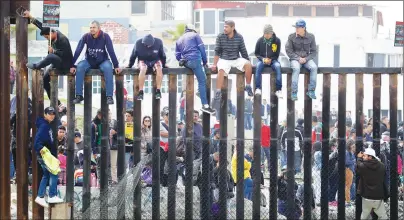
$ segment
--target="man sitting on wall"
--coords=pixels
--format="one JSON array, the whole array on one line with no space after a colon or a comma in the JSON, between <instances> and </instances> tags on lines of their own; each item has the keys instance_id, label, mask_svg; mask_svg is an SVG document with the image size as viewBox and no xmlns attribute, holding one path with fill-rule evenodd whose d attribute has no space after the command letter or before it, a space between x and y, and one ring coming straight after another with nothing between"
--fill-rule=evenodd
<instances>
[{"instance_id":1,"label":"man sitting on wall","mask_svg":"<svg viewBox=\"0 0 404 220\"><path fill-rule=\"evenodd\" d=\"M85 74L91 69L100 69L104 76L106 87L107 104L110 105L114 104L113 95L113 69L114 67L116 73L120 73L119 63L115 54L112 41L109 35L100 29L100 24L97 20L90 23L90 32L83 35L77 46L73 59L72 64L73 67L69 68L71 73L76 73L76 97L73 103L78 104L84 100L83 95L83 86ZM85 45L87 46L85 58L77 64L77 70L75 64L81 53ZM110 60L109 57L112 58L113 68Z\"/></svg>"},{"instance_id":2,"label":"man sitting on wall","mask_svg":"<svg viewBox=\"0 0 404 220\"><path fill-rule=\"evenodd\" d=\"M45 67L49 67L44 71L43 82L43 86L50 100L51 87L50 86L50 70L53 68L60 70L60 73L66 73L72 65L73 56L69 40L66 36L59 31L46 27L42 27L42 23L34 18L32 16L29 11L25 11L23 17L29 18L30 22L36 26L40 29L40 35L51 41L51 46L48 46L48 55L44 59L37 63L27 63L27 67L31 69L38 70ZM60 100L58 104L60 106Z\"/></svg>"},{"instance_id":3,"label":"man sitting on wall","mask_svg":"<svg viewBox=\"0 0 404 220\"><path fill-rule=\"evenodd\" d=\"M162 40L158 38L154 38L150 33L142 39L137 40L137 41L130 57L129 64L127 68L132 68L137 58L138 60L140 70L139 77L139 93L137 99L139 100L143 100L144 93L143 89L147 70L152 69L156 74L156 84L155 98L160 100L161 96L161 90L160 92L163 77L162 68L166 68L166 56L165 54Z\"/></svg>"}]
</instances>

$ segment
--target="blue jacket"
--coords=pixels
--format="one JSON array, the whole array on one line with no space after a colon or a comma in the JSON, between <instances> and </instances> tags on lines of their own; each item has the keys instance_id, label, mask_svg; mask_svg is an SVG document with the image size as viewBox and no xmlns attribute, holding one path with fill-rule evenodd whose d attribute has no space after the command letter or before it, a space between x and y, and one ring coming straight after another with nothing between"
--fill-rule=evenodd
<instances>
[{"instance_id":1,"label":"blue jacket","mask_svg":"<svg viewBox=\"0 0 404 220\"><path fill-rule=\"evenodd\" d=\"M182 59L184 59L188 61L191 60L198 60L202 59L204 65L208 64L207 63L207 58L204 45L201 38L200 38L199 34L198 34L191 30L186 30L184 34L177 40L176 45L176 58L178 61Z\"/></svg>"},{"instance_id":2,"label":"blue jacket","mask_svg":"<svg viewBox=\"0 0 404 220\"><path fill-rule=\"evenodd\" d=\"M136 60L137 57L139 61L144 61L146 65L150 67L154 66L155 63L160 60L164 68L166 64L166 56L165 54L162 40L158 38L154 38L154 43L151 47L147 47L146 45L142 43L142 39L137 40L132 52L129 63L128 67L131 68L134 64ZM153 38L153 36L152 35L148 35L144 37L147 38Z\"/></svg>"},{"instance_id":3,"label":"blue jacket","mask_svg":"<svg viewBox=\"0 0 404 220\"><path fill-rule=\"evenodd\" d=\"M53 143L53 135L52 130L48 121L46 121L43 117L39 117L36 121L37 132L35 138L34 144L34 148L39 156L40 152L43 147L47 147L52 153L53 154L52 150L55 151L52 147Z\"/></svg>"},{"instance_id":4,"label":"blue jacket","mask_svg":"<svg viewBox=\"0 0 404 220\"><path fill-rule=\"evenodd\" d=\"M356 163L355 155L350 152L346 151L346 159L345 166L350 169L351 169L352 172L355 173L355 164L356 166L355 161Z\"/></svg>"},{"instance_id":5,"label":"blue jacket","mask_svg":"<svg viewBox=\"0 0 404 220\"><path fill-rule=\"evenodd\" d=\"M265 107L263 104L261 107L261 116L264 116L265 111ZM268 104L266 104L267 112L268 116L270 113L270 105Z\"/></svg>"},{"instance_id":6,"label":"blue jacket","mask_svg":"<svg viewBox=\"0 0 404 220\"><path fill-rule=\"evenodd\" d=\"M113 46L112 41L109 35L100 30L97 38L95 38L89 33L84 34L78 44L75 52L73 58L73 65L75 64L83 49L85 44L87 47L85 55L86 59L92 68L98 68L101 63L109 59L110 55L114 68L119 68L119 63L115 54Z\"/></svg>"}]
</instances>

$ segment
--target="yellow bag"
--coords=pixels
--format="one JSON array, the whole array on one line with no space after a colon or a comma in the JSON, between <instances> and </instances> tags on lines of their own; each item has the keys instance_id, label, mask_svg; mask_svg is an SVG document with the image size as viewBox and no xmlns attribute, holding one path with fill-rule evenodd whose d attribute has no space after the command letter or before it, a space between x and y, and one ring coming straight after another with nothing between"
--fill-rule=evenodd
<instances>
[{"instance_id":1,"label":"yellow bag","mask_svg":"<svg viewBox=\"0 0 404 220\"><path fill-rule=\"evenodd\" d=\"M133 123L131 122L126 122L125 125L125 138L131 140L133 140Z\"/></svg>"},{"instance_id":2,"label":"yellow bag","mask_svg":"<svg viewBox=\"0 0 404 220\"><path fill-rule=\"evenodd\" d=\"M57 175L61 170L60 169L60 162L57 158L53 156L49 150L45 147L43 147L40 152L43 160L49 172L53 174L53 175Z\"/></svg>"}]
</instances>

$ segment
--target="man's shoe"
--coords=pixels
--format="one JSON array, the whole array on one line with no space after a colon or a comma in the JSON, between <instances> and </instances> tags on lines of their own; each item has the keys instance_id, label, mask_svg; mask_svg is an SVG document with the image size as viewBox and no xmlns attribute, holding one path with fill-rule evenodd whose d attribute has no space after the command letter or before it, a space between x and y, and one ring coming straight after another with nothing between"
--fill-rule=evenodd
<instances>
[{"instance_id":1,"label":"man's shoe","mask_svg":"<svg viewBox=\"0 0 404 220\"><path fill-rule=\"evenodd\" d=\"M140 90L137 97L137 100L141 101L142 100L143 100L144 93L143 90Z\"/></svg>"},{"instance_id":2,"label":"man's shoe","mask_svg":"<svg viewBox=\"0 0 404 220\"><path fill-rule=\"evenodd\" d=\"M253 94L251 86L246 86L245 89L246 93L247 91L248 96L252 97L254 94Z\"/></svg>"},{"instance_id":3,"label":"man's shoe","mask_svg":"<svg viewBox=\"0 0 404 220\"><path fill-rule=\"evenodd\" d=\"M155 93L155 98L157 99L161 99L161 92L158 88Z\"/></svg>"},{"instance_id":4,"label":"man's shoe","mask_svg":"<svg viewBox=\"0 0 404 220\"><path fill-rule=\"evenodd\" d=\"M203 106L201 110L206 113L211 114L215 113L215 110L213 109L208 105L209 106Z\"/></svg>"},{"instance_id":5,"label":"man's shoe","mask_svg":"<svg viewBox=\"0 0 404 220\"><path fill-rule=\"evenodd\" d=\"M45 199L46 198L36 197L35 202L39 205L45 208L48 208L48 204Z\"/></svg>"},{"instance_id":6,"label":"man's shoe","mask_svg":"<svg viewBox=\"0 0 404 220\"><path fill-rule=\"evenodd\" d=\"M55 197L48 198L48 203L53 203L51 204L58 203L62 203L65 201L57 196L53 196Z\"/></svg>"},{"instance_id":7,"label":"man's shoe","mask_svg":"<svg viewBox=\"0 0 404 220\"><path fill-rule=\"evenodd\" d=\"M279 98L277 99L282 99L283 98L282 93L282 92L283 91L279 90L275 92L275 95Z\"/></svg>"},{"instance_id":8,"label":"man's shoe","mask_svg":"<svg viewBox=\"0 0 404 220\"><path fill-rule=\"evenodd\" d=\"M76 95L76 97L73 101L74 104L80 104L82 100L83 101L84 100L83 96L79 95Z\"/></svg>"},{"instance_id":9,"label":"man's shoe","mask_svg":"<svg viewBox=\"0 0 404 220\"><path fill-rule=\"evenodd\" d=\"M109 105L113 105L114 104L114 100L113 100L112 96L107 96L107 104Z\"/></svg>"},{"instance_id":10,"label":"man's shoe","mask_svg":"<svg viewBox=\"0 0 404 220\"><path fill-rule=\"evenodd\" d=\"M291 96L291 100L293 101L297 101L298 100L297 95L297 93L292 93Z\"/></svg>"},{"instance_id":11,"label":"man's shoe","mask_svg":"<svg viewBox=\"0 0 404 220\"><path fill-rule=\"evenodd\" d=\"M257 88L255 91L255 95L261 95L261 89Z\"/></svg>"},{"instance_id":12,"label":"man's shoe","mask_svg":"<svg viewBox=\"0 0 404 220\"><path fill-rule=\"evenodd\" d=\"M37 68L35 64L31 63L28 63L26 64L27 68L34 70L38 69Z\"/></svg>"},{"instance_id":13,"label":"man's shoe","mask_svg":"<svg viewBox=\"0 0 404 220\"><path fill-rule=\"evenodd\" d=\"M308 96L312 99L316 99L316 96L314 91L309 91L305 94Z\"/></svg>"}]
</instances>

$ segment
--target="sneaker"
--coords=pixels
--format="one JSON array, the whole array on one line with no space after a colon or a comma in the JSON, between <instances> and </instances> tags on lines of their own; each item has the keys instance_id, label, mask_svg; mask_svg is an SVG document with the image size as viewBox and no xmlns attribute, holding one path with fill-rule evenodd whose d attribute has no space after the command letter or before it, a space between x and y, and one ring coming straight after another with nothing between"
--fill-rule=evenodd
<instances>
[{"instance_id":1,"label":"sneaker","mask_svg":"<svg viewBox=\"0 0 404 220\"><path fill-rule=\"evenodd\" d=\"M297 93L292 93L291 96L291 100L293 101L297 101L298 100L297 95Z\"/></svg>"},{"instance_id":2,"label":"sneaker","mask_svg":"<svg viewBox=\"0 0 404 220\"><path fill-rule=\"evenodd\" d=\"M76 97L73 101L74 104L80 104L82 100L83 101L84 100L83 96L79 95L76 95Z\"/></svg>"},{"instance_id":3,"label":"sneaker","mask_svg":"<svg viewBox=\"0 0 404 220\"><path fill-rule=\"evenodd\" d=\"M255 90L255 95L261 95L261 88L260 90L259 88Z\"/></svg>"},{"instance_id":4,"label":"sneaker","mask_svg":"<svg viewBox=\"0 0 404 220\"><path fill-rule=\"evenodd\" d=\"M216 113L215 112L214 108L213 110L209 105L202 107L201 111L202 109L202 113L203 112L210 114Z\"/></svg>"},{"instance_id":5,"label":"sneaker","mask_svg":"<svg viewBox=\"0 0 404 220\"><path fill-rule=\"evenodd\" d=\"M107 105L113 105L114 104L114 100L113 100L112 96L107 96Z\"/></svg>"},{"instance_id":6,"label":"sneaker","mask_svg":"<svg viewBox=\"0 0 404 220\"><path fill-rule=\"evenodd\" d=\"M245 90L248 94L248 96L252 97L254 94L253 94L251 86L247 86L246 85Z\"/></svg>"},{"instance_id":7,"label":"sneaker","mask_svg":"<svg viewBox=\"0 0 404 220\"><path fill-rule=\"evenodd\" d=\"M280 90L279 90L275 92L275 94L278 98L279 99L283 99L282 91Z\"/></svg>"},{"instance_id":8,"label":"sneaker","mask_svg":"<svg viewBox=\"0 0 404 220\"><path fill-rule=\"evenodd\" d=\"M62 203L65 201L57 196L53 196L55 197L48 198L48 203Z\"/></svg>"},{"instance_id":9,"label":"sneaker","mask_svg":"<svg viewBox=\"0 0 404 220\"><path fill-rule=\"evenodd\" d=\"M200 93L199 90L196 94L197 97L200 98Z\"/></svg>"},{"instance_id":10,"label":"sneaker","mask_svg":"<svg viewBox=\"0 0 404 220\"><path fill-rule=\"evenodd\" d=\"M218 90L215 94L214 100L215 99L216 100L220 100L221 98L221 92L219 91Z\"/></svg>"},{"instance_id":11,"label":"sneaker","mask_svg":"<svg viewBox=\"0 0 404 220\"><path fill-rule=\"evenodd\" d=\"M309 91L305 94L308 96L312 99L316 99L316 96L314 91Z\"/></svg>"},{"instance_id":12,"label":"sneaker","mask_svg":"<svg viewBox=\"0 0 404 220\"><path fill-rule=\"evenodd\" d=\"M45 208L48 208L48 204L45 199L46 198L36 197L35 202L39 205Z\"/></svg>"},{"instance_id":13,"label":"sneaker","mask_svg":"<svg viewBox=\"0 0 404 220\"><path fill-rule=\"evenodd\" d=\"M137 100L141 100L139 101L143 100L144 93L143 90L140 90L137 97Z\"/></svg>"},{"instance_id":14,"label":"sneaker","mask_svg":"<svg viewBox=\"0 0 404 220\"><path fill-rule=\"evenodd\" d=\"M28 63L26 64L27 68L34 70L37 69L36 65L32 63Z\"/></svg>"},{"instance_id":15,"label":"sneaker","mask_svg":"<svg viewBox=\"0 0 404 220\"><path fill-rule=\"evenodd\" d=\"M157 99L161 99L161 93L159 89L157 89L155 93L155 98Z\"/></svg>"}]
</instances>

